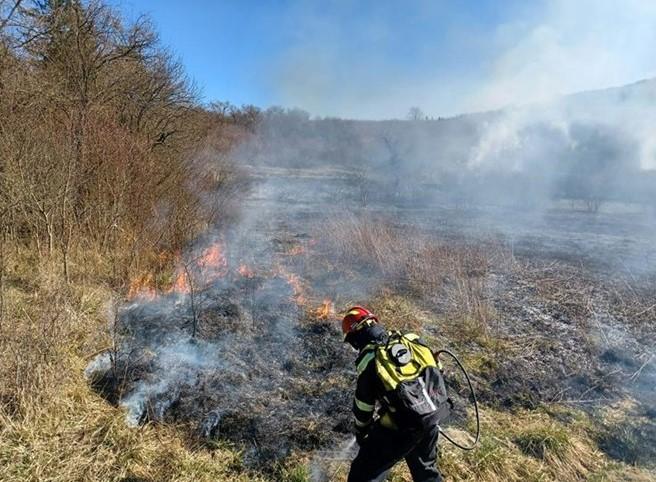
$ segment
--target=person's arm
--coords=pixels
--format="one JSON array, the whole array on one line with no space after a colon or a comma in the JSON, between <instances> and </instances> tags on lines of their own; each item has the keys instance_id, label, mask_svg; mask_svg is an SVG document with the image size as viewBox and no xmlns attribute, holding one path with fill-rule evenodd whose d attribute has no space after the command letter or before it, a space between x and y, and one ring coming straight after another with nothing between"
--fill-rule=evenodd
<instances>
[{"instance_id":1,"label":"person's arm","mask_svg":"<svg viewBox=\"0 0 656 482\"><path fill-rule=\"evenodd\" d=\"M358 378L353 405L353 410L356 434L359 443L365 437L373 421L375 408L376 396L374 384L375 371L374 351L363 353L357 363Z\"/></svg>"}]
</instances>

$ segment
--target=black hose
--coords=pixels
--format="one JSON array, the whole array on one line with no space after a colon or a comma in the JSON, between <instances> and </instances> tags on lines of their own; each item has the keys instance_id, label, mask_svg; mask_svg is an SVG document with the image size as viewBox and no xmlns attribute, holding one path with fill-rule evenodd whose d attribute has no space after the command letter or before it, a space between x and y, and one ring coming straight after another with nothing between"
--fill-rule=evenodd
<instances>
[{"instance_id":1,"label":"black hose","mask_svg":"<svg viewBox=\"0 0 656 482\"><path fill-rule=\"evenodd\" d=\"M471 446L463 446L451 439L440 427L439 430L442 435L450 442L457 447L463 450L468 451L474 449L479 440L480 434L480 420L477 400L475 392L469 376L465 368L458 358L453 353L445 349L443 349L436 352L434 355L437 360L440 354L444 353L451 356L465 376L468 385L472 395L476 419L476 434L474 442Z\"/></svg>"}]
</instances>

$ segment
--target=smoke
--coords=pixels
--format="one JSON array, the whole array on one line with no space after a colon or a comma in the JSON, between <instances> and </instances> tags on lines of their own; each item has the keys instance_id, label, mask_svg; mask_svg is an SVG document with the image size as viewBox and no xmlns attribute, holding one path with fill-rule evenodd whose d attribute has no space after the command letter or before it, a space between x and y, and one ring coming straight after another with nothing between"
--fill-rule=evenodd
<instances>
[{"instance_id":1,"label":"smoke","mask_svg":"<svg viewBox=\"0 0 656 482\"><path fill-rule=\"evenodd\" d=\"M586 262L614 272L621 268L639 276L651 274L656 266L654 211L656 204L656 138L653 133L656 81L559 97L563 93L627 82L654 73L649 47L655 11L650 2L630 1L619 14L610 2L549 2L498 27L489 43L493 59L488 70L420 75L410 67L402 72L372 46L397 42L389 19L376 10L370 25L362 32L357 17L343 29L358 31L366 41L350 55L348 38L330 15L324 18L307 5L300 10L299 44L278 59L275 78L284 99L322 114L337 114L354 118L402 116L411 104L430 113L497 110L436 120L396 121L353 121L312 118L306 111L274 108L264 112L256 135L232 154L240 164L249 166L256 184L241 204L241 215L233 226L204 234L181 258L174 290L167 293L142 293L117 309L116 351L99 355L85 370L94 387L125 411L128 424L174 421L192 424L203 438L223 437L246 445L246 460L261 463L287 456L293 448L310 449L329 446L347 430L351 398L345 374L352 374L352 354L342 345L335 320L319 320L309 309L326 298L340 302L366 300L384 282L365 273L355 279L317 265L317 257L304 255L318 227L348 243L357 228L377 258L384 258L392 274L410 260L398 252L397 239L373 228L379 218L437 233L445 238L466 234L483 238L501 233L511 240L517 253ZM602 351L644 347L614 320L602 320L600 334L613 327L612 338L599 345ZM318 454L311 464L313 480L322 480L326 459L340 462L352 453L352 439L334 451ZM650 363L634 381L641 394L654 377ZM436 2L423 2L415 16L434 15ZM329 8L342 13L354 8L338 1ZM440 49L428 45L421 55L428 59ZM342 225L325 222L340 217Z\"/></svg>"},{"instance_id":2,"label":"smoke","mask_svg":"<svg viewBox=\"0 0 656 482\"><path fill-rule=\"evenodd\" d=\"M253 190L241 201L241 216L232 227L206 233L181 256L173 290L162 294L145 291L117 309L116 351L100 355L86 369L92 385L110 401L125 410L127 423L174 422L193 426L200 438L225 438L244 445L246 463L262 466L289 455L293 449L312 450L331 446L349 430L353 354L342 345L334 313L324 321L311 310L327 297L339 306L368 300L386 282L416 260L412 242L415 233L436 232L445 239L466 234L505 233L513 238L516 252L523 248L529 256L555 252L575 258L593 253L595 263L606 257L623 263L632 259L649 273L654 259L645 259L652 238L649 230L634 235L640 241L626 247L618 241L636 220L624 226L605 213L584 213L576 209L558 209L554 219L551 204L561 202L553 186L566 186L579 195L597 184L581 182L576 172L613 174L594 181L620 195L620 186L602 183L621 179L639 164L625 132L617 126L599 126L572 112L590 112L577 97L552 107L548 105L438 121L398 122L360 122L312 119L298 111L273 110L265 114L257 134L232 155L252 173ZM370 258L384 265L377 271L337 263L318 251L328 244L354 246L356 236ZM317 454L311 466L315 480L321 480L329 460L346 458L352 447L347 444L336 453ZM654 379L649 365L636 383ZM600 351L626 345L620 340L600 346ZM402 228L396 235L385 228L387 220ZM630 339L631 350L643 349L635 338ZM326 242L317 244L316 233Z\"/></svg>"},{"instance_id":3,"label":"smoke","mask_svg":"<svg viewBox=\"0 0 656 482\"><path fill-rule=\"evenodd\" d=\"M350 461L354 458L357 452L356 441L356 437L352 436L331 450L324 450L316 453L313 459L310 463L310 479L314 482L329 482L333 480L340 470L350 465Z\"/></svg>"},{"instance_id":4,"label":"smoke","mask_svg":"<svg viewBox=\"0 0 656 482\"><path fill-rule=\"evenodd\" d=\"M650 148L653 143L648 126L653 121L656 81L648 81L617 88L587 92L529 105L435 121L346 121L335 119L312 119L306 112L277 109L265 111L255 143L242 146L241 155L282 174L277 182L293 191L295 172L305 178L295 200L320 206L341 205L337 213L342 223L329 225L334 239L344 230L346 242L355 245L361 229L382 241L387 233L373 230L380 218L402 227L404 233L431 231L450 241L459 236L486 238L496 236L513 244L514 254L531 264L536 258L573 267L576 278L588 269L600 278L585 281L602 293L586 305L577 299L585 293L572 291L547 302L539 296L518 302L518 310L527 312L525 328L512 316L513 310L499 312L500 324L519 337L532 333L550 339L556 346L544 362L544 369L530 370L516 360L509 360L512 381L510 406L525 397L524 387L530 386L530 401L558 400L565 392L573 403L604 402L621 396L632 398L653 414L653 359L646 328L633 320L616 287L608 288L606 280L626 278L629 292L650 282L656 268L655 232L653 220L656 180ZM393 277L414 257L393 263L401 242L370 243L370 250L390 264ZM581 312L570 319L559 311L570 302L581 303ZM512 282L507 291L492 292L495 303L513 295L518 286ZM368 279L368 273L362 276L368 293L374 293L377 280ZM322 480L322 470L313 469L314 480ZM315 186L309 178L326 179ZM488 398L497 404L498 391ZM531 285L531 290L541 291L544 287ZM341 184L340 197L332 197ZM652 295L640 295L641 303Z\"/></svg>"},{"instance_id":5,"label":"smoke","mask_svg":"<svg viewBox=\"0 0 656 482\"><path fill-rule=\"evenodd\" d=\"M652 1L632 0L619 5L612 1L580 1L555 0L545 2L532 13L531 18L510 19L497 28L497 35L508 39L493 60L488 75L482 79L480 87L468 100L465 109L484 110L507 106L549 101L565 94L626 84L656 75L656 64L650 51L655 38L656 8Z\"/></svg>"},{"instance_id":6,"label":"smoke","mask_svg":"<svg viewBox=\"0 0 656 482\"><path fill-rule=\"evenodd\" d=\"M343 344L330 309L320 317L312 310L325 295L319 283L311 291L305 280L303 252L311 242L304 213L308 206L327 202L311 192L297 191L293 183L272 176L254 181L252 192L243 199L240 219L229 228L204 234L180 258L172 288L165 292L155 292L150 288L134 289L133 298L117 308L112 329L116 348L93 359L85 372L93 387L110 401L125 410L127 424L134 426L149 422L182 422L195 428L195 433L203 439L221 438L240 443L245 447L245 460L248 464L265 466L272 459L285 458L294 447L315 448L331 442L335 425L341 423L341 432L348 431L349 407L347 391L334 385L334 379L352 371L352 356Z\"/></svg>"},{"instance_id":7,"label":"smoke","mask_svg":"<svg viewBox=\"0 0 656 482\"><path fill-rule=\"evenodd\" d=\"M242 354L235 351L239 344L229 343L224 340L215 342L182 338L178 340L174 340L169 344L157 346L149 377L140 381L121 401L120 405L126 409L126 417L128 424L135 426L143 422L145 417L155 420L163 420L166 412L178 398L181 385L187 383L200 375L219 372L233 377L246 372L248 368ZM146 411L147 407L152 411L149 415Z\"/></svg>"},{"instance_id":8,"label":"smoke","mask_svg":"<svg viewBox=\"0 0 656 482\"><path fill-rule=\"evenodd\" d=\"M648 0L632 0L619 7L616 2L549 0L528 5L504 4L495 13L448 8L440 2L421 2L397 7L368 5L366 14L349 3L331 2L323 9L307 4L289 6L288 17L295 26L294 42L275 59L271 78L284 104L307 107L312 113L360 119L403 118L411 106L418 106L430 117L485 111L443 120L404 123L391 121L351 123L334 119L312 120L306 112L267 111L263 125L263 162L301 167L336 165L355 170L371 187L370 203L386 195L441 205L511 208L523 220L504 212L488 213L484 222L511 236L539 235L534 219L549 223L555 210L567 205L588 212L626 213L636 218L639 232L653 231L656 176L656 137L653 130L656 101L656 81L647 81L621 87L609 88L656 76L656 62L651 51L656 35L656 6ZM633 268L645 271L639 262L622 260Z\"/></svg>"},{"instance_id":9,"label":"smoke","mask_svg":"<svg viewBox=\"0 0 656 482\"><path fill-rule=\"evenodd\" d=\"M619 5L612 0L592 1L545 0L537 2L508 2L470 6L448 4L438 1L391 4L387 2L367 2L363 5L337 1L318 4L295 2L286 7L287 29L293 33L286 47L272 59L269 79L283 105L300 106L318 115L362 119L403 118L411 106L418 106L431 117L447 116L547 101L565 94L626 84L656 75L656 62L651 51L655 40L656 8L650 0L630 0Z\"/></svg>"}]
</instances>

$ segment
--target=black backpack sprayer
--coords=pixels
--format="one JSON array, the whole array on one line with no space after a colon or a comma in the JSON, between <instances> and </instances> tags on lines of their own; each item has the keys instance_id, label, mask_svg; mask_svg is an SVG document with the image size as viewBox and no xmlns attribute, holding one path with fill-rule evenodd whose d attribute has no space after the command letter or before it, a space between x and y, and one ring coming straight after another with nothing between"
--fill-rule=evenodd
<instances>
[{"instance_id":1,"label":"black backpack sprayer","mask_svg":"<svg viewBox=\"0 0 656 482\"><path fill-rule=\"evenodd\" d=\"M414 334L405 334L395 331L389 334L387 342L375 349L376 372L385 389L383 400L388 407L394 407L394 419L406 427L422 430L438 425L439 430L446 440L462 450L471 450L475 448L480 436L480 419L476 395L467 370L455 354L445 349L434 352ZM454 407L453 401L449 396L443 374L443 369L439 359L442 354L450 357L464 376L473 402L476 424L476 433L472 445L464 445L453 440L440 426L450 415Z\"/></svg>"}]
</instances>

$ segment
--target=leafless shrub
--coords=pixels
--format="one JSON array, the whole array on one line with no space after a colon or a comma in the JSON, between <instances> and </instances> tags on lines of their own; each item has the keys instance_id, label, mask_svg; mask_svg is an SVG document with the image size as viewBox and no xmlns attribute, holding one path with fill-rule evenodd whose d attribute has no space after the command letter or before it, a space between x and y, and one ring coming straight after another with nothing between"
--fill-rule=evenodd
<instances>
[{"instance_id":1,"label":"leafless shrub","mask_svg":"<svg viewBox=\"0 0 656 482\"><path fill-rule=\"evenodd\" d=\"M234 198L245 188L243 175L232 163L227 154L248 132L258 115L257 110L232 108L227 116L199 108L194 87L186 77L181 65L158 43L157 36L146 18L124 23L115 11L100 1L86 2L26 2L18 8L4 1L0 10L0 22L11 16L12 28L3 33L10 39L0 48L0 171L0 219L9 241L31 245L41 255L57 261L65 283L75 276L76 256L92 250L112 259L110 275L116 285L153 264L151 252L176 252L200 231L235 216Z\"/></svg>"},{"instance_id":2,"label":"leafless shrub","mask_svg":"<svg viewBox=\"0 0 656 482\"><path fill-rule=\"evenodd\" d=\"M387 223L374 221L368 217L358 217L354 215L346 215L335 219L325 224L318 236L330 254L335 257L335 262L370 271L374 275L392 279L402 273L409 254L413 238L408 232L404 232Z\"/></svg>"},{"instance_id":3,"label":"leafless shrub","mask_svg":"<svg viewBox=\"0 0 656 482\"><path fill-rule=\"evenodd\" d=\"M444 243L411 227L394 225L385 221L353 216L344 216L327 224L319 235L327 254L335 263L356 270L364 270L369 275L372 285L386 286L396 291L415 296L430 308L454 320L469 335L478 337L487 334L490 321L494 314L486 293L487 277L491 268L490 257L502 248L493 244L473 245L463 241L458 243Z\"/></svg>"}]
</instances>

